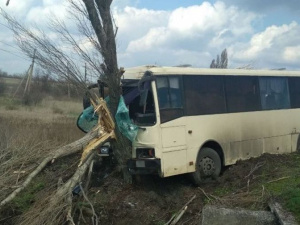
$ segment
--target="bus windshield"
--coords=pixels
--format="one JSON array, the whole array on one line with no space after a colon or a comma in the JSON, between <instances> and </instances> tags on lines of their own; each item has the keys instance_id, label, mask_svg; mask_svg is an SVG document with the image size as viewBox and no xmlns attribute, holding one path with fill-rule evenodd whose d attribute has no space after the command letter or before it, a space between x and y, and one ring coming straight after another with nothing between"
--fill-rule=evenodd
<instances>
[{"instance_id":1,"label":"bus windshield","mask_svg":"<svg viewBox=\"0 0 300 225\"><path fill-rule=\"evenodd\" d=\"M129 112L130 119L137 125L144 126L151 126L155 124L156 122L155 110L155 106L153 96L153 92L151 86L151 81L148 81L143 84L141 89L136 85L124 85L123 88L123 95L126 106L127 105Z\"/></svg>"}]
</instances>

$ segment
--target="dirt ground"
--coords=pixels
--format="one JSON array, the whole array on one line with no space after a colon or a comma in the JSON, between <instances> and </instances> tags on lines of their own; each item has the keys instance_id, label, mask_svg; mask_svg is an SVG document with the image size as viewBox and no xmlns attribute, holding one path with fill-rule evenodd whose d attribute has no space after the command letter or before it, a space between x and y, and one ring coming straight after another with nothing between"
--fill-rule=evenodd
<instances>
[{"instance_id":1,"label":"dirt ground","mask_svg":"<svg viewBox=\"0 0 300 225\"><path fill-rule=\"evenodd\" d=\"M136 178L134 184L128 184L124 183L120 174L116 172L111 173L102 166L104 165L96 162L91 183L92 186L88 192L88 198L93 205L100 224L106 224L125 225L130 224L137 225L141 224L146 225L160 225L164 224L174 215L195 195L197 197L189 204L185 213L178 224L199 224L201 220L201 215L202 209L205 204L215 204L232 208L239 207L257 210L268 208L267 203L271 198L282 199L282 194L285 189L277 184L287 186L286 181L291 185L296 185L300 186L299 174L294 173L296 168L299 173L300 161L300 154L294 153L285 155L264 155L258 158L240 162L235 165L225 168L220 178L215 181L196 187L192 184L188 177L184 175L165 178L160 178L156 176L142 176ZM55 190L58 177L62 177L64 181L69 178L76 166L74 162L78 160L80 155L75 155L72 157L63 159L49 167L37 178L37 182L43 177L43 181L52 184L36 192L36 197L31 200L29 209L21 216L22 210L12 204L1 213L0 224L18 224L23 217L29 214L50 191ZM77 224L92 224L91 218L92 214L91 205L80 195L74 195L74 217L77 221ZM2 220L8 216L12 217L6 220ZM295 183L291 184L291 178Z\"/></svg>"},{"instance_id":2,"label":"dirt ground","mask_svg":"<svg viewBox=\"0 0 300 225\"><path fill-rule=\"evenodd\" d=\"M258 158L236 163L236 165L226 168L219 179L210 183L197 187L191 184L188 176L176 176L162 179L156 176L147 176L139 177L133 185L125 184L118 174L111 174L98 184L94 183L94 187L90 190L89 197L99 215L99 220L101 224L114 224L123 225L130 224L157 225L164 224L175 214L195 195L196 197L188 206L187 210L180 220L178 224L200 224L202 208L206 204L215 204L233 208L240 207L256 210L268 210L267 202L272 198L276 198L280 200L283 189L275 191L272 190L274 183L287 182L290 177L284 176L294 171L288 168L299 168L299 154L279 155L266 155ZM297 185L300 185L298 178Z\"/></svg>"}]
</instances>

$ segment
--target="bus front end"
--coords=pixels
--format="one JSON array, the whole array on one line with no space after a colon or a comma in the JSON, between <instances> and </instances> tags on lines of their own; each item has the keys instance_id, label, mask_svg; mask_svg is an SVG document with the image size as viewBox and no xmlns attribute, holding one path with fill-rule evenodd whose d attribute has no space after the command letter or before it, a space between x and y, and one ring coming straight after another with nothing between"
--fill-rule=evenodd
<instances>
[{"instance_id":1,"label":"bus front end","mask_svg":"<svg viewBox=\"0 0 300 225\"><path fill-rule=\"evenodd\" d=\"M144 77L139 81L138 87L139 91L139 95L132 101L128 105L129 113L130 117L133 122L138 128L137 134L135 138L132 142L132 158L128 160L127 164L130 174L157 174L161 175L161 147L159 146L160 140L159 114L157 96L155 84L154 77L146 73L145 73ZM126 93L133 92L133 86L132 90L128 90Z\"/></svg>"}]
</instances>

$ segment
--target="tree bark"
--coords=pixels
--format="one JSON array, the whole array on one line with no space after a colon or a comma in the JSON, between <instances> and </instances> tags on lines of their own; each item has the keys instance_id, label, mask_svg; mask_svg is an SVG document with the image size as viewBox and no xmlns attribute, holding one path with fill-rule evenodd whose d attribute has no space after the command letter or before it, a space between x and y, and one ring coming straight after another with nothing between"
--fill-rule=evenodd
<instances>
[{"instance_id":1,"label":"tree bark","mask_svg":"<svg viewBox=\"0 0 300 225\"><path fill-rule=\"evenodd\" d=\"M108 82L109 93L110 99L110 103L109 107L112 115L116 114L121 92L120 85L120 77L117 60L116 45L113 24L111 16L110 7L112 0L96 0L94 3L94 0L83 0L87 10L89 17L91 23L101 47L101 53L103 57L104 63L103 70L105 75Z\"/></svg>"}]
</instances>

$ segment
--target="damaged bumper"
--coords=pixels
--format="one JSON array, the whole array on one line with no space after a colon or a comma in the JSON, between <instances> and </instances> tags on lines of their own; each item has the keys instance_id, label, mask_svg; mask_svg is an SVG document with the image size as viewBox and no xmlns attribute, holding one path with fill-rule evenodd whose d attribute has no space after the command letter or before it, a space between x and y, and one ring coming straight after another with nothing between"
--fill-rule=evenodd
<instances>
[{"instance_id":1,"label":"damaged bumper","mask_svg":"<svg viewBox=\"0 0 300 225\"><path fill-rule=\"evenodd\" d=\"M131 174L159 174L161 166L161 163L160 159L131 159L127 161L127 165L128 169Z\"/></svg>"}]
</instances>

